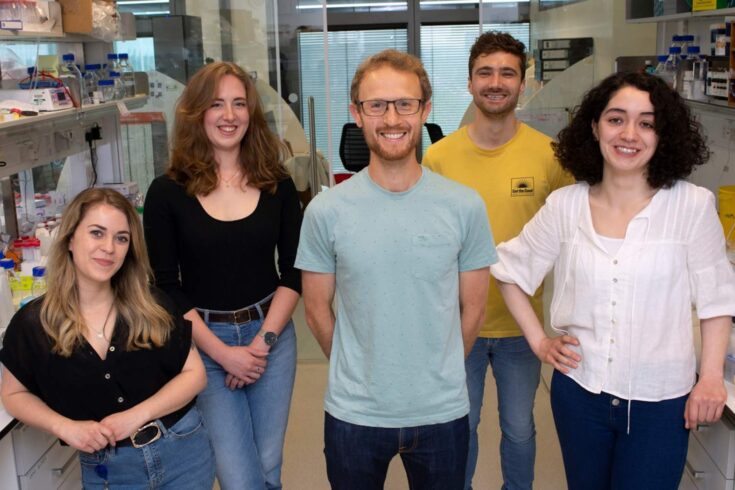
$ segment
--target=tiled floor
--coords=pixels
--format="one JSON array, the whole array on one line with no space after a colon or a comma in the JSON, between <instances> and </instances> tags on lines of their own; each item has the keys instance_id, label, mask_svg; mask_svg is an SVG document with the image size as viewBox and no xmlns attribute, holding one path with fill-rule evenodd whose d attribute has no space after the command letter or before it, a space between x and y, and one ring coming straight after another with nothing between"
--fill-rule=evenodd
<instances>
[{"instance_id":1,"label":"tiled floor","mask_svg":"<svg viewBox=\"0 0 735 490\"><path fill-rule=\"evenodd\" d=\"M285 447L283 474L284 490L320 490L329 488L326 473L323 452L323 410L322 399L326 385L328 364L324 361L302 361L298 363L297 375ZM535 488L543 490L560 490L566 487L559 447L554 429L549 403L548 391L543 381L537 393L535 412L537 431L537 451ZM495 386L492 375L488 374L485 399L480 430L480 454L473 487L477 490L501 489L502 484L498 453L500 437L496 405ZM391 462L385 490L404 490L408 488L405 475L398 457Z\"/></svg>"}]
</instances>

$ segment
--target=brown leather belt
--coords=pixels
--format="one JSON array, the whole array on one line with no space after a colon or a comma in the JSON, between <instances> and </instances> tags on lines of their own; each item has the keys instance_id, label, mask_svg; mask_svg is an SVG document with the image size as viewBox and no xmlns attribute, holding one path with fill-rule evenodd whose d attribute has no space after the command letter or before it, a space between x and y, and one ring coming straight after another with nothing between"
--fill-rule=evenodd
<instances>
[{"instance_id":1,"label":"brown leather belt","mask_svg":"<svg viewBox=\"0 0 735 490\"><path fill-rule=\"evenodd\" d=\"M213 323L231 323L240 324L264 318L268 311L271 304L271 300L269 300L259 305L262 312L262 317L257 307L253 306L234 311L226 312L220 312L197 308L202 313L206 313L205 321Z\"/></svg>"}]
</instances>

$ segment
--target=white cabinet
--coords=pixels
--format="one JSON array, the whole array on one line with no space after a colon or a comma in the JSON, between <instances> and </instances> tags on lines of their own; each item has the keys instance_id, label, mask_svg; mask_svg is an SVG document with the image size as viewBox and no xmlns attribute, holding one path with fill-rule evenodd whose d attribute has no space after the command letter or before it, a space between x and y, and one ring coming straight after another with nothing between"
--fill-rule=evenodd
<instances>
[{"instance_id":1,"label":"white cabinet","mask_svg":"<svg viewBox=\"0 0 735 490\"><path fill-rule=\"evenodd\" d=\"M679 489L718 490L735 490L735 426L732 421L729 410L718 423L699 426L690 433L688 454L684 474Z\"/></svg>"},{"instance_id":2,"label":"white cabinet","mask_svg":"<svg viewBox=\"0 0 735 490\"><path fill-rule=\"evenodd\" d=\"M18 490L18 484L12 440L9 433L0 440L0 487L4 490Z\"/></svg>"},{"instance_id":3,"label":"white cabinet","mask_svg":"<svg viewBox=\"0 0 735 490\"><path fill-rule=\"evenodd\" d=\"M37 490L49 490L81 488L81 470L76 450L68 446L62 446L57 438L41 430L19 423L0 442L0 459L2 471L0 473L0 488L4 489ZM11 481L12 472L12 486L6 486L2 480ZM12 461L12 468L4 468L8 461Z\"/></svg>"}]
</instances>

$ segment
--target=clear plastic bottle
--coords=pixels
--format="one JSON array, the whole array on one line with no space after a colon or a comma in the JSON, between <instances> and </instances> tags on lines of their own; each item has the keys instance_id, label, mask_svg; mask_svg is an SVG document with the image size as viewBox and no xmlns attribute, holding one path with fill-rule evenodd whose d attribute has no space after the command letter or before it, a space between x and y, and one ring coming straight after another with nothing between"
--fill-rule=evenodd
<instances>
[{"instance_id":1,"label":"clear plastic bottle","mask_svg":"<svg viewBox=\"0 0 735 490\"><path fill-rule=\"evenodd\" d=\"M677 46L673 46L669 48L669 54L666 61L665 67L665 71L666 75L665 80L671 84L672 88L676 88L676 80L679 68L680 58L681 52L681 48Z\"/></svg>"},{"instance_id":2,"label":"clear plastic bottle","mask_svg":"<svg viewBox=\"0 0 735 490\"><path fill-rule=\"evenodd\" d=\"M14 269L15 265L13 259L8 258L0 259L0 267L3 269L4 275L8 283L11 294L11 302L14 308L17 309L23 296L20 286L20 281Z\"/></svg>"},{"instance_id":3,"label":"clear plastic bottle","mask_svg":"<svg viewBox=\"0 0 735 490\"><path fill-rule=\"evenodd\" d=\"M682 58L687 57L689 54L688 48L694 45L694 39L695 39L694 35L680 35L680 44L682 52Z\"/></svg>"},{"instance_id":4,"label":"clear plastic bottle","mask_svg":"<svg viewBox=\"0 0 735 490\"><path fill-rule=\"evenodd\" d=\"M668 85L673 87L674 81L671 77L671 73L667 69L667 65L668 55L658 55L657 57L658 63L655 69L654 74L666 81Z\"/></svg>"},{"instance_id":5,"label":"clear plastic bottle","mask_svg":"<svg viewBox=\"0 0 735 490\"><path fill-rule=\"evenodd\" d=\"M43 295L47 291L46 272L46 268L42 266L38 266L33 268L32 273L33 280L32 284L31 293L33 297L37 297Z\"/></svg>"},{"instance_id":6,"label":"clear plastic bottle","mask_svg":"<svg viewBox=\"0 0 735 490\"><path fill-rule=\"evenodd\" d=\"M75 57L73 53L70 53L62 55L62 72L61 77L67 87L68 88L74 103L75 107L80 107L83 99L83 77L80 70L75 63Z\"/></svg>"},{"instance_id":7,"label":"clear plastic bottle","mask_svg":"<svg viewBox=\"0 0 735 490\"><path fill-rule=\"evenodd\" d=\"M133 68L129 61L129 57L127 53L120 53L118 54L121 77L125 91L125 97L134 97L136 94L135 77L135 73Z\"/></svg>"},{"instance_id":8,"label":"clear plastic bottle","mask_svg":"<svg viewBox=\"0 0 735 490\"><path fill-rule=\"evenodd\" d=\"M115 97L115 89L113 80L109 79L103 79L98 82L98 86L101 93L103 102L109 102L114 101Z\"/></svg>"},{"instance_id":9,"label":"clear plastic bottle","mask_svg":"<svg viewBox=\"0 0 735 490\"><path fill-rule=\"evenodd\" d=\"M100 66L99 64L85 64L84 81L84 96L83 103L86 105L97 104L100 102L100 98L97 84L99 80L98 73Z\"/></svg>"},{"instance_id":10,"label":"clear plastic bottle","mask_svg":"<svg viewBox=\"0 0 735 490\"><path fill-rule=\"evenodd\" d=\"M119 71L119 59L117 53L107 53L107 63L105 75L105 78L109 78L109 73L113 71Z\"/></svg>"},{"instance_id":11,"label":"clear plastic bottle","mask_svg":"<svg viewBox=\"0 0 735 490\"><path fill-rule=\"evenodd\" d=\"M109 79L113 81L114 93L114 100L122 100L125 96L125 89L119 72L115 71L111 71L109 74Z\"/></svg>"},{"instance_id":12,"label":"clear plastic bottle","mask_svg":"<svg viewBox=\"0 0 735 490\"><path fill-rule=\"evenodd\" d=\"M3 270L3 273L0 273L0 330L3 330L8 324L15 312L15 306L13 302L13 292L10 286L8 274L4 271L13 270L13 259L0 259L0 266Z\"/></svg>"}]
</instances>

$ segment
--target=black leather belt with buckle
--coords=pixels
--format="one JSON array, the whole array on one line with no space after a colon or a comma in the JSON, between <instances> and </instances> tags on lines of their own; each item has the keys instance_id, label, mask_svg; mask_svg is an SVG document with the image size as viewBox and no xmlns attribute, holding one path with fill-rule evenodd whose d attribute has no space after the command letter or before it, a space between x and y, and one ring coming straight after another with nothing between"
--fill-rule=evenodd
<instances>
[{"instance_id":1,"label":"black leather belt with buckle","mask_svg":"<svg viewBox=\"0 0 735 490\"><path fill-rule=\"evenodd\" d=\"M162 426L167 429L171 427L187 413L194 406L194 399L191 402L181 409L144 425L134 432L130 437L117 441L116 446L119 447L131 446L135 448L142 448L160 439L163 435Z\"/></svg>"},{"instance_id":2,"label":"black leather belt with buckle","mask_svg":"<svg viewBox=\"0 0 735 490\"><path fill-rule=\"evenodd\" d=\"M230 323L241 324L256 320L261 318L260 313L256 307L250 307L228 312L221 312L209 311L204 309L200 309L201 312L208 312L207 321L213 323ZM271 304L270 300L260 305L260 308L264 318L267 313Z\"/></svg>"}]
</instances>

